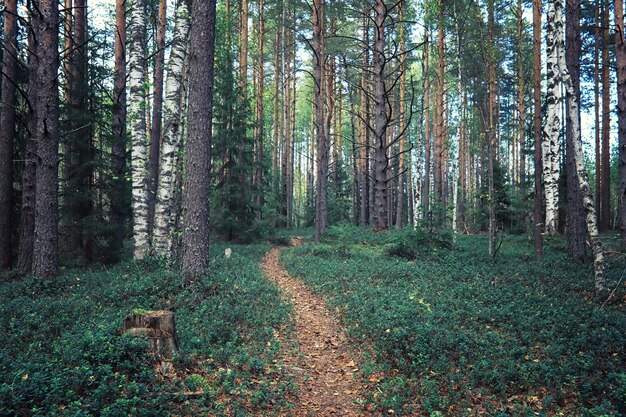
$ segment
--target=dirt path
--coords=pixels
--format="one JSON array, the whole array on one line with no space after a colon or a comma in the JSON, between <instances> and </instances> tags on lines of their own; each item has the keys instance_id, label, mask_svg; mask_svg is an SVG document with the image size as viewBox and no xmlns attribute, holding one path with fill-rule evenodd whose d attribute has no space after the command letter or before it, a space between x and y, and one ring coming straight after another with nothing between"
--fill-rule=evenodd
<instances>
[{"instance_id":1,"label":"dirt path","mask_svg":"<svg viewBox=\"0 0 626 417\"><path fill-rule=\"evenodd\" d=\"M279 262L280 249L275 248L262 260L262 266L267 276L279 286L293 304L295 316L295 333L296 343L299 347L299 352L283 358L286 367L294 371L298 384L298 402L290 414L295 417L332 416L368 416L356 402L363 391L362 387L353 375L357 370L357 366L337 318L330 312L322 299L317 296L302 282L290 276Z\"/></svg>"}]
</instances>

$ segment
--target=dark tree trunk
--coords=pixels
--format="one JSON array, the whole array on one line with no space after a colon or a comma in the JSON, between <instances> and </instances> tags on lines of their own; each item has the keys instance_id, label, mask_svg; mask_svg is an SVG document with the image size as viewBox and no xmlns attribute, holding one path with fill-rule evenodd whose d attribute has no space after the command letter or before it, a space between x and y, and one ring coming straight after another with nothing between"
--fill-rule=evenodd
<instances>
[{"instance_id":1,"label":"dark tree trunk","mask_svg":"<svg viewBox=\"0 0 626 417\"><path fill-rule=\"evenodd\" d=\"M617 107L618 113L618 140L619 176L618 199L620 207L620 221L622 248L626 248L626 46L624 30L624 10L623 1L619 0L615 0L615 20L616 26L615 43L617 74L618 103Z\"/></svg>"},{"instance_id":2,"label":"dark tree trunk","mask_svg":"<svg viewBox=\"0 0 626 417\"><path fill-rule=\"evenodd\" d=\"M182 200L183 212L183 235L181 251L181 268L188 279L196 278L209 272L209 232L210 156L214 69L216 0L194 0L192 6L192 24L190 34L189 80L189 99L188 138L184 169L184 183Z\"/></svg>"},{"instance_id":3,"label":"dark tree trunk","mask_svg":"<svg viewBox=\"0 0 626 417\"><path fill-rule=\"evenodd\" d=\"M37 45L35 41L34 30L29 30L28 35L28 108L27 133L25 143L25 149L23 158L25 162L22 173L22 197L20 215L18 259L17 269L24 274L30 274L32 270L35 223L35 199L36 183L35 185L37 143L35 134L37 118L37 95L36 76L38 63L37 57ZM29 13L29 25L34 25L33 15ZM32 1L28 0L27 7L31 11Z\"/></svg>"},{"instance_id":4,"label":"dark tree trunk","mask_svg":"<svg viewBox=\"0 0 626 417\"><path fill-rule=\"evenodd\" d=\"M166 22L167 16L167 0L159 0L159 6L156 45L157 50L155 58L154 79L154 90L151 126L151 140L149 149L148 172L149 176L147 186L149 233L150 237L153 235L155 210L159 170L162 124L162 115L164 91L164 73Z\"/></svg>"},{"instance_id":5,"label":"dark tree trunk","mask_svg":"<svg viewBox=\"0 0 626 417\"><path fill-rule=\"evenodd\" d=\"M602 26L602 68L601 72L602 94L602 156L601 203L599 227L601 232L609 230L611 225L610 194L611 177L610 170L610 132L611 128L610 123L611 104L610 89L610 61L609 48L610 44L609 31L609 0L602 0L602 6L601 18Z\"/></svg>"},{"instance_id":6,"label":"dark tree trunk","mask_svg":"<svg viewBox=\"0 0 626 417\"><path fill-rule=\"evenodd\" d=\"M566 232L568 253L573 259L580 260L586 253L586 225L583 200L578 182L573 137L570 109L568 105L567 112L566 137L566 161L567 183L567 225ZM581 50L580 27L580 7L579 0L567 0L566 35L566 48L567 66L578 101L580 103L580 54ZM576 116L580 119L580 115Z\"/></svg>"},{"instance_id":7,"label":"dark tree trunk","mask_svg":"<svg viewBox=\"0 0 626 417\"><path fill-rule=\"evenodd\" d=\"M116 28L114 50L114 80L112 134L111 165L113 179L111 196L110 217L113 228L111 247L114 251L122 250L125 231L126 212L129 207L127 199L127 183L125 178L126 170L126 60L125 45L126 41L125 0L116 0Z\"/></svg>"},{"instance_id":8,"label":"dark tree trunk","mask_svg":"<svg viewBox=\"0 0 626 417\"><path fill-rule=\"evenodd\" d=\"M542 5L541 0L533 0L533 55L534 89L534 140L535 144L534 159L535 170L534 175L534 240L535 254L538 258L543 255L543 241L542 234L543 230L542 189L542 173L543 169L542 146L541 88L541 33L542 29L541 25Z\"/></svg>"},{"instance_id":9,"label":"dark tree trunk","mask_svg":"<svg viewBox=\"0 0 626 417\"><path fill-rule=\"evenodd\" d=\"M15 114L17 71L17 0L5 0L3 43L2 84L0 107L0 213L3 213L0 217L0 271L9 269L12 265L12 249L13 195L13 173L12 169L13 163L13 149L15 134Z\"/></svg>"},{"instance_id":10,"label":"dark tree trunk","mask_svg":"<svg viewBox=\"0 0 626 417\"><path fill-rule=\"evenodd\" d=\"M36 83L35 88L37 112L36 135L37 147L35 213L35 235L33 253L33 274L47 279L58 274L58 175L59 111L58 80L57 73L59 62L58 42L59 38L57 29L59 18L58 4L56 0L39 0L38 11L33 14L35 37L38 43L37 54L39 63L35 75Z\"/></svg>"}]
</instances>

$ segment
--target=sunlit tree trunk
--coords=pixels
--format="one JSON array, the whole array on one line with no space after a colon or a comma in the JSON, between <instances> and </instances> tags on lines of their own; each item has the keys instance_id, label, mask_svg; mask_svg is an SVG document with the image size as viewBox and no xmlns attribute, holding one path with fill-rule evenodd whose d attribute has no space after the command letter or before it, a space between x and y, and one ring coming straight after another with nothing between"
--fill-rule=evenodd
<instances>
[{"instance_id":1,"label":"sunlit tree trunk","mask_svg":"<svg viewBox=\"0 0 626 417\"><path fill-rule=\"evenodd\" d=\"M423 73L424 78L423 82L424 90L424 138L425 144L424 169L425 173L422 193L424 217L426 219L430 219L430 195L431 159L430 109L430 94L429 63L429 31L428 26L425 26L424 35L424 54Z\"/></svg>"},{"instance_id":2,"label":"sunlit tree trunk","mask_svg":"<svg viewBox=\"0 0 626 417\"><path fill-rule=\"evenodd\" d=\"M130 124L130 135L132 144L131 157L133 229L134 252L135 258L140 259L148 255L149 245L147 187L147 143L146 108L146 95L144 73L145 59L146 25L145 0L133 0L130 6L130 19L129 28L130 38L128 44L128 102L129 106L128 117Z\"/></svg>"},{"instance_id":3,"label":"sunlit tree trunk","mask_svg":"<svg viewBox=\"0 0 626 417\"><path fill-rule=\"evenodd\" d=\"M328 132L325 131L324 98L324 88L325 76L324 72L326 56L325 48L324 31L325 20L323 6L324 8L324 0L314 0L313 5L313 56L314 66L313 70L314 88L315 114L315 120L317 131L317 174L316 195L315 238L316 242L319 242L327 227L327 194L329 155L329 145L327 136Z\"/></svg>"},{"instance_id":4,"label":"sunlit tree trunk","mask_svg":"<svg viewBox=\"0 0 626 417\"><path fill-rule=\"evenodd\" d=\"M173 250L176 217L176 205L174 201L176 197L176 179L180 161L179 155L181 148L180 137L183 111L184 107L183 96L183 77L188 45L188 38L190 27L190 18L191 0L178 0L175 17L175 24L165 86L165 105L163 131L163 139L161 144L160 173L158 177L157 197L155 213L155 226L153 236L153 248L157 256L168 256Z\"/></svg>"},{"instance_id":5,"label":"sunlit tree trunk","mask_svg":"<svg viewBox=\"0 0 626 417\"><path fill-rule=\"evenodd\" d=\"M399 4L398 18L400 22L399 34L400 50L400 65L399 108L399 130L400 134L399 145L399 166L396 209L396 229L402 228L404 223L405 189L405 172L406 168L405 163L406 141L405 131L406 129L406 121L405 117L406 109L406 47L404 15L404 1Z\"/></svg>"},{"instance_id":6,"label":"sunlit tree trunk","mask_svg":"<svg viewBox=\"0 0 626 417\"><path fill-rule=\"evenodd\" d=\"M567 104L570 117L574 157L575 157L578 183L585 210L588 235L594 258L595 287L598 294L606 293L607 287L604 272L604 256L602 243L599 238L595 210L590 186L587 177L587 173L584 163L582 144L578 95L573 81L568 71L566 60L566 54L564 41L565 33L564 0L554 0L553 6L549 9L548 26L548 31L553 30L557 52L558 66L557 70L565 85L567 94Z\"/></svg>"},{"instance_id":7,"label":"sunlit tree trunk","mask_svg":"<svg viewBox=\"0 0 626 417\"><path fill-rule=\"evenodd\" d=\"M212 117L215 39L215 24L216 4L215 0L194 0L192 4L192 19L190 33L188 138L184 166L184 182L182 198L183 216L183 235L181 249L181 268L187 279L193 279L208 273L209 265L209 233L210 157L212 129Z\"/></svg>"},{"instance_id":8,"label":"sunlit tree trunk","mask_svg":"<svg viewBox=\"0 0 626 417\"><path fill-rule=\"evenodd\" d=\"M3 40L2 85L0 108L0 213L4 213L0 217L0 272L11 268L12 264L13 180L13 150L14 146L16 113L15 115L18 54L17 35L17 0L6 0L5 4Z\"/></svg>"},{"instance_id":9,"label":"sunlit tree trunk","mask_svg":"<svg viewBox=\"0 0 626 417\"><path fill-rule=\"evenodd\" d=\"M441 226L444 218L442 214L444 211L443 203L444 199L443 168L443 156L444 150L443 146L444 134L444 84L445 66L444 61L445 57L444 36L443 0L439 0L438 25L438 34L437 45L438 49L437 64L437 95L435 119L436 128L435 131L433 167L433 178L436 197L436 201L438 205L437 209L436 221L437 225Z\"/></svg>"},{"instance_id":10,"label":"sunlit tree trunk","mask_svg":"<svg viewBox=\"0 0 626 417\"><path fill-rule=\"evenodd\" d=\"M546 37L547 47L547 87L546 106L547 116L545 125L543 145L543 173L546 203L545 224L546 232L554 236L558 230L558 189L559 171L560 137L561 122L559 110L562 102L561 89L561 78L558 69L558 51L561 46L557 42L564 41L556 38L554 3L549 1L547 14L548 18Z\"/></svg>"},{"instance_id":11,"label":"sunlit tree trunk","mask_svg":"<svg viewBox=\"0 0 626 417\"><path fill-rule=\"evenodd\" d=\"M264 0L259 0L258 5L259 10L258 19L258 48L257 77L258 79L257 86L255 132L256 152L256 164L254 178L254 183L256 186L257 199L256 203L259 208L263 206L265 201L263 182L263 175L264 171L263 167L264 153L264 105L263 101L264 89L264 38L265 34L264 27Z\"/></svg>"}]
</instances>

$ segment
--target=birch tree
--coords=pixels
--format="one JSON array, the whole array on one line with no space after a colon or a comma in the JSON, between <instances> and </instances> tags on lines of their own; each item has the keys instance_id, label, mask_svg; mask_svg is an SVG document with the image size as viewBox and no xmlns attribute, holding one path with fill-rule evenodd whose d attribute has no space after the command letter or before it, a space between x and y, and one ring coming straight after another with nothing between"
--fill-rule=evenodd
<instances>
[{"instance_id":1,"label":"birch tree","mask_svg":"<svg viewBox=\"0 0 626 417\"><path fill-rule=\"evenodd\" d=\"M191 0L178 0L175 13L175 24L165 86L165 101L163 135L161 146L161 152L160 172L158 178L157 197L155 213L155 226L153 236L153 248L157 256L167 256L172 251L174 243L173 233L176 220L175 199L176 190L175 181L179 165L180 135L183 107L182 97L183 83L183 74L188 45L188 38L190 27L190 12Z\"/></svg>"},{"instance_id":2,"label":"birch tree","mask_svg":"<svg viewBox=\"0 0 626 417\"><path fill-rule=\"evenodd\" d=\"M607 285L604 273L604 253L602 243L599 237L595 207L586 169L584 165L584 156L583 152L579 111L579 99L566 63L565 39L564 0L553 0L548 12L548 36L552 35L556 48L556 65L552 69L557 71L565 86L568 110L570 115L572 138L579 187L583 200L587 224L587 230L594 259L595 286L597 294L604 294L607 290Z\"/></svg>"},{"instance_id":3,"label":"birch tree","mask_svg":"<svg viewBox=\"0 0 626 417\"><path fill-rule=\"evenodd\" d=\"M543 179L545 191L545 229L548 234L555 235L558 229L558 206L559 194L558 185L559 175L560 131L561 127L560 108L562 99L561 90L561 76L558 66L558 54L560 49L564 47L564 39L558 38L555 18L555 2L548 2L546 42L547 46L547 86L546 105L547 113L542 144L543 156Z\"/></svg>"},{"instance_id":4,"label":"birch tree","mask_svg":"<svg viewBox=\"0 0 626 417\"><path fill-rule=\"evenodd\" d=\"M133 229L134 252L135 258L141 259L148 254L149 245L147 185L147 149L146 98L144 70L145 66L146 22L145 0L133 0L130 6L130 19L129 26L130 38L128 44L128 116L130 124L130 135L132 144L131 157Z\"/></svg>"}]
</instances>

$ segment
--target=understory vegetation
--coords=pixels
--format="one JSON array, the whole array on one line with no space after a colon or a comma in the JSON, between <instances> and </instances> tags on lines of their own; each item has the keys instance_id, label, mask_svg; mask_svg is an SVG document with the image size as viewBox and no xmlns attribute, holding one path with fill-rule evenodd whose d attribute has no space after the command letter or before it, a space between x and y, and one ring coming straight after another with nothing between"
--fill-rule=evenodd
<instances>
[{"instance_id":1,"label":"understory vegetation","mask_svg":"<svg viewBox=\"0 0 626 417\"><path fill-rule=\"evenodd\" d=\"M0 284L0 310L3 337L0 342L0 416L154 416L183 415L242 416L257 412L272 416L272 411L289 407L288 399L295 388L288 377L277 374L276 356L281 346L276 336L290 330L290 307L281 301L278 290L263 277L258 264L268 247L262 245L234 246L232 259L224 259L224 246L213 245L211 270L208 277L183 285L178 273L153 260L126 263L104 270L71 270L52 280L35 278L19 279L6 274ZM162 361L147 353L147 341L120 333L122 319L136 309L168 309L175 312L180 351L171 362Z\"/></svg>"},{"instance_id":2,"label":"understory vegetation","mask_svg":"<svg viewBox=\"0 0 626 417\"><path fill-rule=\"evenodd\" d=\"M626 414L626 363L624 355L626 340L626 312L624 308L623 259L615 258L609 262L607 275L618 288L608 303L593 298L593 272L590 265L572 262L564 251L562 239L547 240L545 257L535 260L531 243L523 236L505 236L495 261L486 254L487 236L458 236L454 242L451 234L411 231L375 233L353 227L333 227L329 231L326 243L283 250L282 261L292 275L300 278L326 298L331 308L339 312L349 336L362 355L363 378L368 385L368 404L385 413L436 416L621 416Z\"/></svg>"}]
</instances>

